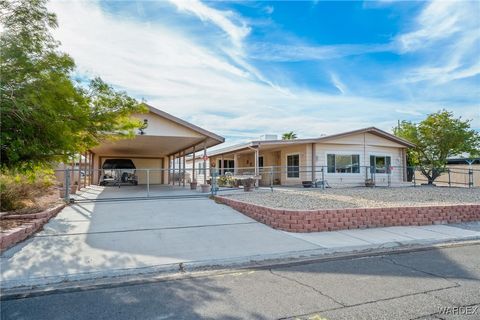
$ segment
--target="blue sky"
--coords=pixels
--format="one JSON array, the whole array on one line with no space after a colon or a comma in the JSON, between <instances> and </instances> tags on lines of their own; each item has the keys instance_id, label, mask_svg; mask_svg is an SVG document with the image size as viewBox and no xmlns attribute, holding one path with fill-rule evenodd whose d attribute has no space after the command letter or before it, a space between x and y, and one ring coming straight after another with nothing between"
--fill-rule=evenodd
<instances>
[{"instance_id":1,"label":"blue sky","mask_svg":"<svg viewBox=\"0 0 480 320\"><path fill-rule=\"evenodd\" d=\"M301 139L371 126L390 131L398 120L421 120L426 114L445 108L462 117L473 120L473 127L480 129L480 2L456 1L409 2L403 1L293 1L256 2L252 1L173 1L114 1L100 2L52 1L49 6L58 15L60 27L55 31L56 38L62 42L62 48L76 60L79 77L101 76L104 80L138 98L143 98L152 105L226 137L228 145L267 133L280 134L287 131L295 131Z\"/></svg>"}]
</instances>

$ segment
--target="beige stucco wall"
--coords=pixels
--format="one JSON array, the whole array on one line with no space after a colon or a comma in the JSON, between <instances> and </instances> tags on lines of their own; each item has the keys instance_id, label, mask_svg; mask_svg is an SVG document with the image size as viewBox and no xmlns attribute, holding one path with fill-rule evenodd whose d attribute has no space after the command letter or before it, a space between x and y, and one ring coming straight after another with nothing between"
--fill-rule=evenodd
<instances>
[{"instance_id":1,"label":"beige stucco wall","mask_svg":"<svg viewBox=\"0 0 480 320\"><path fill-rule=\"evenodd\" d=\"M367 145L360 145L332 144L316 144L316 153L315 166L325 166L325 178L329 184L345 184L360 185L364 184L365 178L370 175L367 174L365 166L370 166L370 155L383 156L391 156L391 165L394 167L391 174L391 184L399 184L403 182L403 171L401 167L405 165L403 158L402 148L394 147L387 147ZM361 168L359 173L330 173L326 172L327 160L327 153L338 154L355 154L359 155ZM378 185L388 185L388 174L376 174L375 179ZM317 175L320 176L321 172Z\"/></svg>"},{"instance_id":2,"label":"beige stucco wall","mask_svg":"<svg viewBox=\"0 0 480 320\"><path fill-rule=\"evenodd\" d=\"M145 130L149 136L155 136L178 137L196 137L200 138L203 137L201 134L187 128L171 121L167 119L161 117L151 112L146 114L135 114L131 116L136 118L143 122L146 118L148 121L148 126Z\"/></svg>"},{"instance_id":3,"label":"beige stucco wall","mask_svg":"<svg viewBox=\"0 0 480 320\"><path fill-rule=\"evenodd\" d=\"M311 152L309 149L307 143L302 145L295 145L284 147L280 150L280 166L283 168L280 177L282 185L297 185L302 183L302 181L311 180L311 173L306 171L311 171L311 168L307 168L307 166L311 166ZM299 154L300 172L300 178L287 178L287 156L295 154Z\"/></svg>"},{"instance_id":4,"label":"beige stucco wall","mask_svg":"<svg viewBox=\"0 0 480 320\"><path fill-rule=\"evenodd\" d=\"M150 169L149 178L150 184L163 184L167 183L167 171L163 169L165 169L169 160L162 158L137 158L133 156L116 156L114 157L110 156L94 155L94 176L93 183L97 185L101 171L101 166L106 159L117 158L122 158L131 159L137 169L136 173L139 180L139 184L147 184L147 173L145 169ZM100 158L102 162L100 165Z\"/></svg>"},{"instance_id":5,"label":"beige stucco wall","mask_svg":"<svg viewBox=\"0 0 480 320\"><path fill-rule=\"evenodd\" d=\"M370 133L359 133L361 134L356 134L338 138L335 138L330 140L326 140L324 143L346 144L347 145L363 145L364 143L371 146L392 147L404 147L397 143Z\"/></svg>"},{"instance_id":6,"label":"beige stucco wall","mask_svg":"<svg viewBox=\"0 0 480 320\"><path fill-rule=\"evenodd\" d=\"M259 156L264 156L264 166L261 183L268 186L271 180L278 178L282 185L301 185L302 181L307 181L315 179L322 180L321 168L325 169L324 177L330 185L364 185L366 177L370 177L370 173L365 166L370 166L370 155L383 156L390 156L393 169L390 178L391 185L403 184L404 173L401 167L405 166L403 154L405 147L395 142L367 133L362 133L314 144L310 143L289 145L280 145L276 148L265 150L260 146ZM360 173L327 173L327 153L342 154L359 154L361 168ZM287 178L287 155L298 154L300 162L300 178ZM254 151L247 153L237 154L236 168L243 168L243 171L254 171ZM388 185L388 175L377 173L375 177L378 185ZM279 167L281 172L271 177L270 172L272 166ZM208 160L218 166L218 160L222 156L214 156ZM233 154L223 155L223 159L234 159ZM315 172L312 177L312 160L315 167ZM314 158L311 154L315 149Z\"/></svg>"}]
</instances>

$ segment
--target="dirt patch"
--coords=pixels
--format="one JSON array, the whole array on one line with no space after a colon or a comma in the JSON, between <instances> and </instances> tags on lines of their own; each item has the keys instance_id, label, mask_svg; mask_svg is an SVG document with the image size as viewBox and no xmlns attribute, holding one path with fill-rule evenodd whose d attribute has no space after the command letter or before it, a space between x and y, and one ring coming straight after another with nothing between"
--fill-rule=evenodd
<instances>
[{"instance_id":1,"label":"dirt patch","mask_svg":"<svg viewBox=\"0 0 480 320\"><path fill-rule=\"evenodd\" d=\"M0 231L4 231L15 228L24 224L27 222L28 222L28 220L22 219L11 219L5 220L7 219L3 219L1 220L0 221Z\"/></svg>"},{"instance_id":2,"label":"dirt patch","mask_svg":"<svg viewBox=\"0 0 480 320\"><path fill-rule=\"evenodd\" d=\"M25 200L25 207L21 209L5 212L2 213L2 215L19 214L24 214L37 213L61 203L63 202L59 197L59 192L57 188L52 187L44 194L36 198L32 201Z\"/></svg>"}]
</instances>

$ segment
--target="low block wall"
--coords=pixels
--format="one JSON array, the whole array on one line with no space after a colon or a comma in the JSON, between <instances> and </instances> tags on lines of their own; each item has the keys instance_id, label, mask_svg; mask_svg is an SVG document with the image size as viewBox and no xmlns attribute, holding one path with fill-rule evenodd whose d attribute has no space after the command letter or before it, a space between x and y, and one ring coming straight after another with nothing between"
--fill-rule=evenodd
<instances>
[{"instance_id":1,"label":"low block wall","mask_svg":"<svg viewBox=\"0 0 480 320\"><path fill-rule=\"evenodd\" d=\"M36 232L55 215L62 210L66 206L63 204L50 208L38 213L30 214L8 215L2 216L1 219L9 220L10 219L21 220L25 220L25 222L19 226L5 231L0 232L0 251L3 251L24 240Z\"/></svg>"},{"instance_id":2,"label":"low block wall","mask_svg":"<svg viewBox=\"0 0 480 320\"><path fill-rule=\"evenodd\" d=\"M346 229L369 228L395 226L410 226L467 222L480 220L480 204L468 205L455 205L411 207L365 208L333 209L309 210L297 210L272 208L244 202L225 197L215 196L216 200L258 221L277 229L292 232L305 232L332 231Z\"/></svg>"}]
</instances>

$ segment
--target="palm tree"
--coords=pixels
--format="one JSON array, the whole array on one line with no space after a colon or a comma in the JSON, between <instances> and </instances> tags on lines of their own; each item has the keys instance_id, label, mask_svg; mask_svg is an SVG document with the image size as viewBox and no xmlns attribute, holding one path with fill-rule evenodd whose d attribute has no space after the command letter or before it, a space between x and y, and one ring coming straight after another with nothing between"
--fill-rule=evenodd
<instances>
[{"instance_id":1,"label":"palm tree","mask_svg":"<svg viewBox=\"0 0 480 320\"><path fill-rule=\"evenodd\" d=\"M292 131L285 133L282 135L282 140L293 140L297 138L297 135Z\"/></svg>"}]
</instances>

